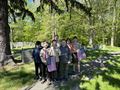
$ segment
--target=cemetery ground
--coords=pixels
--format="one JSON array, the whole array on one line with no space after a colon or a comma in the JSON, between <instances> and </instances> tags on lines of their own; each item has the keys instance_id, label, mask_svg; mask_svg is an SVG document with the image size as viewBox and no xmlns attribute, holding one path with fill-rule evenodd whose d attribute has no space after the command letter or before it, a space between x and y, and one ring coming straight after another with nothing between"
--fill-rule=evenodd
<instances>
[{"instance_id":1,"label":"cemetery ground","mask_svg":"<svg viewBox=\"0 0 120 90\"><path fill-rule=\"evenodd\" d=\"M91 49L87 50L87 57L86 59L81 61L81 73L79 74L72 75L71 71L70 74L70 78L67 82L62 85L60 84L62 83L56 83L53 87L57 89L55 90L120 90L120 53L119 55L120 48L107 46L105 49L99 50L93 50ZM31 63L23 64L18 64L13 66L9 65L5 66L4 67L0 69L0 90L21 90L21 88L25 87L25 90L28 90L38 81L34 80L34 64L32 61ZM19 50L15 49L16 53L20 51ZM42 88L38 88L38 90L42 90ZM76 89L73 87L77 87ZM108 53L111 52L113 53ZM18 58L20 57L15 57ZM48 88L47 90L49 90ZM71 65L70 66L71 68Z\"/></svg>"}]
</instances>

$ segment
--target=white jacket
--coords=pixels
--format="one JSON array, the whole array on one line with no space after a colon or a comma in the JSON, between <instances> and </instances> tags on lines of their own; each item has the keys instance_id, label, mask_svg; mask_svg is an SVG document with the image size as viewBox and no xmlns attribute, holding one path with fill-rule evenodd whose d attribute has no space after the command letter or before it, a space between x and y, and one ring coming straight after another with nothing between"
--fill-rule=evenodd
<instances>
[{"instance_id":1,"label":"white jacket","mask_svg":"<svg viewBox=\"0 0 120 90\"><path fill-rule=\"evenodd\" d=\"M59 62L59 57L61 54L61 52L59 48L55 48L51 47L49 50L49 55L51 56L55 56L56 58L56 62Z\"/></svg>"}]
</instances>

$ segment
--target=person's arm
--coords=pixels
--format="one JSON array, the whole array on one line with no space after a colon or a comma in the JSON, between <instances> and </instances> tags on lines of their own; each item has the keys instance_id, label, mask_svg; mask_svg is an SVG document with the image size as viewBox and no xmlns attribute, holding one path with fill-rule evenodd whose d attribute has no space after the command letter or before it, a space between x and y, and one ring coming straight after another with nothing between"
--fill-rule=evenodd
<instances>
[{"instance_id":1,"label":"person's arm","mask_svg":"<svg viewBox=\"0 0 120 90\"><path fill-rule=\"evenodd\" d=\"M52 56L52 50L53 49L49 48L47 50L49 56Z\"/></svg>"},{"instance_id":2,"label":"person's arm","mask_svg":"<svg viewBox=\"0 0 120 90\"><path fill-rule=\"evenodd\" d=\"M36 57L34 56L35 50L33 48L32 57L32 58Z\"/></svg>"},{"instance_id":3,"label":"person's arm","mask_svg":"<svg viewBox=\"0 0 120 90\"><path fill-rule=\"evenodd\" d=\"M78 49L82 48L81 47L81 43L78 42Z\"/></svg>"},{"instance_id":4,"label":"person's arm","mask_svg":"<svg viewBox=\"0 0 120 90\"><path fill-rule=\"evenodd\" d=\"M58 55L61 56L61 51L58 47Z\"/></svg>"},{"instance_id":5,"label":"person's arm","mask_svg":"<svg viewBox=\"0 0 120 90\"><path fill-rule=\"evenodd\" d=\"M68 48L68 63L72 62L71 61L71 52L69 48L70 47L66 47Z\"/></svg>"},{"instance_id":6,"label":"person's arm","mask_svg":"<svg viewBox=\"0 0 120 90\"><path fill-rule=\"evenodd\" d=\"M44 55L44 51L42 50L41 49L40 56L41 60L43 63L47 63L46 62L43 56Z\"/></svg>"}]
</instances>

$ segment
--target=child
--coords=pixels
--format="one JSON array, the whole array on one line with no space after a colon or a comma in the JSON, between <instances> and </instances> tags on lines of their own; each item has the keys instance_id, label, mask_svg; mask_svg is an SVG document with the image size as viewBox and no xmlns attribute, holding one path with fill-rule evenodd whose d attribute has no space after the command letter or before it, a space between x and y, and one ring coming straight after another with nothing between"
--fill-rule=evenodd
<instances>
[{"instance_id":1,"label":"child","mask_svg":"<svg viewBox=\"0 0 120 90\"><path fill-rule=\"evenodd\" d=\"M61 70L60 68L61 72L61 78L67 80L68 78L68 65L70 53L70 51L67 45L65 40L62 40L60 48L61 52L60 61L60 66Z\"/></svg>"},{"instance_id":2,"label":"child","mask_svg":"<svg viewBox=\"0 0 120 90\"><path fill-rule=\"evenodd\" d=\"M40 79L43 79L41 78L42 74L42 64L41 59L39 55L42 48L41 43L40 41L37 41L35 45L35 49L34 47L32 55L33 56L35 67L35 72L36 76L35 79L39 79L39 74L38 70L40 69Z\"/></svg>"},{"instance_id":3,"label":"child","mask_svg":"<svg viewBox=\"0 0 120 90\"><path fill-rule=\"evenodd\" d=\"M49 56L48 53L48 48L47 50L48 45L47 42L44 42L43 44L43 48L40 53L40 55L42 63L43 71L42 69L43 75L42 75L44 79L45 80L41 83L43 83L47 81L47 74L46 76L47 70L47 60Z\"/></svg>"}]
</instances>

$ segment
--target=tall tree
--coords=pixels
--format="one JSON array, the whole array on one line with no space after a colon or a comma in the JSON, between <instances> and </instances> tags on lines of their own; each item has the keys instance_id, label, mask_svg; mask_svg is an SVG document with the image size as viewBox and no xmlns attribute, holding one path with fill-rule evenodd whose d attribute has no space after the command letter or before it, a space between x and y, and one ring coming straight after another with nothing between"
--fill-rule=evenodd
<instances>
[{"instance_id":1,"label":"tall tree","mask_svg":"<svg viewBox=\"0 0 120 90\"><path fill-rule=\"evenodd\" d=\"M34 14L30 12L26 7L27 3L25 2L28 0L0 0L0 63L1 65L5 63L4 62L6 57L6 55L11 55L10 44L10 30L8 22L8 16L12 16L12 18L14 21L15 23L16 21L16 17L18 16L22 16L22 20L23 19L27 16L25 15L31 16L31 17L34 21L35 19L33 15ZM61 2L58 0L40 0L40 4L38 8L37 7L37 11L44 10L44 5L49 5L50 7L50 11L53 12L53 10L60 14L65 12L63 11L65 10L60 9L59 4L58 6L58 2ZM67 9L67 11L71 10L69 9L75 7L78 9L80 9L84 11L87 15L91 15L90 10L92 10L79 2L75 0L64 0L65 5ZM62 0L61 1L62 3Z\"/></svg>"},{"instance_id":2,"label":"tall tree","mask_svg":"<svg viewBox=\"0 0 120 90\"><path fill-rule=\"evenodd\" d=\"M25 8L26 2L25 0L0 0L0 66L4 65L4 63L6 59L7 54L8 55L11 55L10 44L10 28L8 22L8 17L11 16L12 16L12 17L14 21L15 23L16 21L16 16L22 16L23 20L26 16L26 15L31 16L34 21L34 17L33 15L29 10Z\"/></svg>"},{"instance_id":3,"label":"tall tree","mask_svg":"<svg viewBox=\"0 0 120 90\"><path fill-rule=\"evenodd\" d=\"M10 49L10 42L9 44L10 40L9 36L10 30L8 23L8 9L7 4L8 6L8 1L6 0L0 0L0 63L2 66L3 62L4 58L5 60L5 55L7 54L11 54Z\"/></svg>"}]
</instances>

